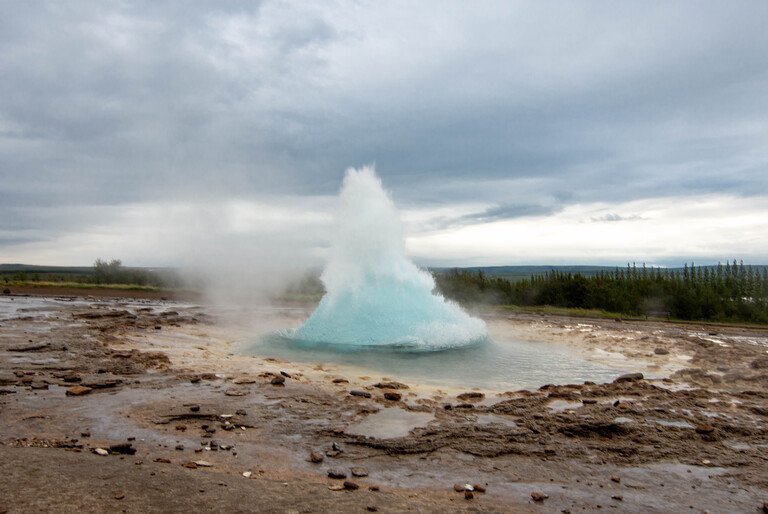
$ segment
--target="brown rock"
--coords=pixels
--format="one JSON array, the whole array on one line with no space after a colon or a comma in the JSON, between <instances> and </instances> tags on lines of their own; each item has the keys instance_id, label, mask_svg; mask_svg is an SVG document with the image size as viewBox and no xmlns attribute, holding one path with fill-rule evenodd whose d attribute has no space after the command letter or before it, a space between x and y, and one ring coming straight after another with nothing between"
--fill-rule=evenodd
<instances>
[{"instance_id":1,"label":"brown rock","mask_svg":"<svg viewBox=\"0 0 768 514\"><path fill-rule=\"evenodd\" d=\"M636 373L630 373L622 375L618 377L614 380L614 383L631 382L638 381L644 379L644 375L638 372Z\"/></svg>"},{"instance_id":2,"label":"brown rock","mask_svg":"<svg viewBox=\"0 0 768 514\"><path fill-rule=\"evenodd\" d=\"M472 488L473 486L474 491L481 493L485 493L486 492L486 488L484 485L480 484L473 484Z\"/></svg>"},{"instance_id":3,"label":"brown rock","mask_svg":"<svg viewBox=\"0 0 768 514\"><path fill-rule=\"evenodd\" d=\"M357 477L367 477L369 473L367 469L363 467L353 467L350 469L352 476Z\"/></svg>"},{"instance_id":4,"label":"brown rock","mask_svg":"<svg viewBox=\"0 0 768 514\"><path fill-rule=\"evenodd\" d=\"M329 478L336 479L346 479L347 475L345 471L341 469L337 468L332 468L327 471L327 474Z\"/></svg>"},{"instance_id":5,"label":"brown rock","mask_svg":"<svg viewBox=\"0 0 768 514\"><path fill-rule=\"evenodd\" d=\"M462 484L457 484L459 483L455 484L454 484L453 488L455 492L461 492L465 490L465 486Z\"/></svg>"},{"instance_id":6,"label":"brown rock","mask_svg":"<svg viewBox=\"0 0 768 514\"><path fill-rule=\"evenodd\" d=\"M658 347L654 349L654 354L659 355L668 355L669 353L670 352L666 349L661 347Z\"/></svg>"},{"instance_id":7,"label":"brown rock","mask_svg":"<svg viewBox=\"0 0 768 514\"><path fill-rule=\"evenodd\" d=\"M370 398L372 397L371 393L365 391L357 390L351 390L349 394L353 396L361 397L366 398Z\"/></svg>"},{"instance_id":8,"label":"brown rock","mask_svg":"<svg viewBox=\"0 0 768 514\"><path fill-rule=\"evenodd\" d=\"M536 502L542 502L549 497L548 496L548 495L540 491L532 491L531 496L532 500Z\"/></svg>"},{"instance_id":9,"label":"brown rock","mask_svg":"<svg viewBox=\"0 0 768 514\"><path fill-rule=\"evenodd\" d=\"M373 387L384 389L409 389L408 385L399 382L393 381L383 381L385 382L380 382L373 385Z\"/></svg>"},{"instance_id":10,"label":"brown rock","mask_svg":"<svg viewBox=\"0 0 768 514\"><path fill-rule=\"evenodd\" d=\"M457 400L468 401L477 401L481 400L486 396L482 393L478 392L466 392L461 394L457 395Z\"/></svg>"},{"instance_id":11,"label":"brown rock","mask_svg":"<svg viewBox=\"0 0 768 514\"><path fill-rule=\"evenodd\" d=\"M285 377L281 375L277 375L272 378L270 382L272 385L279 386L283 386L285 383L286 379Z\"/></svg>"},{"instance_id":12,"label":"brown rock","mask_svg":"<svg viewBox=\"0 0 768 514\"><path fill-rule=\"evenodd\" d=\"M65 394L68 396L78 396L85 395L91 393L92 389L89 387L76 385L68 388Z\"/></svg>"},{"instance_id":13,"label":"brown rock","mask_svg":"<svg viewBox=\"0 0 768 514\"><path fill-rule=\"evenodd\" d=\"M238 377L234 379L233 379L232 383L237 385L248 384L252 384L256 383L256 379L249 377Z\"/></svg>"},{"instance_id":14,"label":"brown rock","mask_svg":"<svg viewBox=\"0 0 768 514\"><path fill-rule=\"evenodd\" d=\"M474 493L470 490L465 490L464 493L464 498L468 500L470 500L474 498Z\"/></svg>"},{"instance_id":15,"label":"brown rock","mask_svg":"<svg viewBox=\"0 0 768 514\"><path fill-rule=\"evenodd\" d=\"M346 383L350 383L348 382L350 381L345 378L334 378L332 381L332 383L339 384Z\"/></svg>"},{"instance_id":16,"label":"brown rock","mask_svg":"<svg viewBox=\"0 0 768 514\"><path fill-rule=\"evenodd\" d=\"M610 480L616 483L620 483L621 482L621 478L617 475L612 475L610 478Z\"/></svg>"},{"instance_id":17,"label":"brown rock","mask_svg":"<svg viewBox=\"0 0 768 514\"><path fill-rule=\"evenodd\" d=\"M400 401L402 397L403 396L399 393L392 391L388 391L384 393L384 397L386 400L393 401Z\"/></svg>"},{"instance_id":18,"label":"brown rock","mask_svg":"<svg viewBox=\"0 0 768 514\"><path fill-rule=\"evenodd\" d=\"M39 380L34 380L30 385L31 389L40 390L46 390L48 389L48 385L46 382Z\"/></svg>"},{"instance_id":19,"label":"brown rock","mask_svg":"<svg viewBox=\"0 0 768 514\"><path fill-rule=\"evenodd\" d=\"M345 480L343 484L345 490L355 490L359 489L359 485L351 481L349 481Z\"/></svg>"},{"instance_id":20,"label":"brown rock","mask_svg":"<svg viewBox=\"0 0 768 514\"><path fill-rule=\"evenodd\" d=\"M323 454L319 452L314 451L310 453L309 461L313 463L319 463L323 462L324 458Z\"/></svg>"},{"instance_id":21,"label":"brown rock","mask_svg":"<svg viewBox=\"0 0 768 514\"><path fill-rule=\"evenodd\" d=\"M230 388L226 390L224 394L228 396L238 397L240 396L244 396L248 394L247 390Z\"/></svg>"}]
</instances>

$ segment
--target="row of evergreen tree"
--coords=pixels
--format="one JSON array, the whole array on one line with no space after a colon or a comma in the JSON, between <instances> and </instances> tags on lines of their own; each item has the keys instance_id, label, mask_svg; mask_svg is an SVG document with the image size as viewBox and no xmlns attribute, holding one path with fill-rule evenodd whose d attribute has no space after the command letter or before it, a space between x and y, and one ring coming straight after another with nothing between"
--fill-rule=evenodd
<instances>
[{"instance_id":1,"label":"row of evergreen tree","mask_svg":"<svg viewBox=\"0 0 768 514\"><path fill-rule=\"evenodd\" d=\"M541 275L515 281L499 277L489 277L481 270L477 272L457 269L437 274L435 278L440 291L447 297L463 303L509 304L525 306L551 306L596 309L636 316L660 316L686 320L730 321L768 323L768 266L754 267L735 261L715 266L695 266L694 262L679 269L672 269L631 265L589 276L578 273L565 273L554 270Z\"/></svg>"}]
</instances>

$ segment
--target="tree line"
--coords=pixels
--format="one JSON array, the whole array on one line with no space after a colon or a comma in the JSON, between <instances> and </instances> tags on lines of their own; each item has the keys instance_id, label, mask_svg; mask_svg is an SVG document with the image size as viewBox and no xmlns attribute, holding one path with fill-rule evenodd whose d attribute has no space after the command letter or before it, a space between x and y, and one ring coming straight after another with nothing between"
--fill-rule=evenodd
<instances>
[{"instance_id":1,"label":"tree line","mask_svg":"<svg viewBox=\"0 0 768 514\"><path fill-rule=\"evenodd\" d=\"M714 266L696 266L692 263L676 269L630 265L610 271L601 271L592 276L553 270L544 274L513 281L504 278L489 276L482 271L471 271L456 269L436 274L435 279L439 290L447 297L462 303L509 304L523 306L548 306L605 310L626 315L666 317L685 320L730 321L761 323L768 323L768 266L752 267L735 260Z\"/></svg>"}]
</instances>

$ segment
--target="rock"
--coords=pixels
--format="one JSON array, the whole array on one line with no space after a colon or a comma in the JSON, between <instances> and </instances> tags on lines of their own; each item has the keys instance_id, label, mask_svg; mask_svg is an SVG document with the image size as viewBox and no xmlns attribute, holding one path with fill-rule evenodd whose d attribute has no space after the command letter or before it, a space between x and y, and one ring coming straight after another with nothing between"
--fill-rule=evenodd
<instances>
[{"instance_id":1,"label":"rock","mask_svg":"<svg viewBox=\"0 0 768 514\"><path fill-rule=\"evenodd\" d=\"M631 382L638 381L644 379L644 375L639 372L635 373L630 373L622 375L618 377L614 380L614 383Z\"/></svg>"},{"instance_id":2,"label":"rock","mask_svg":"<svg viewBox=\"0 0 768 514\"><path fill-rule=\"evenodd\" d=\"M334 378L332 381L332 383L339 384L346 383L350 383L348 382L350 381L345 378Z\"/></svg>"},{"instance_id":3,"label":"rock","mask_svg":"<svg viewBox=\"0 0 768 514\"><path fill-rule=\"evenodd\" d=\"M474 498L474 493L470 490L465 490L464 493L464 498L468 500L470 500Z\"/></svg>"},{"instance_id":4,"label":"rock","mask_svg":"<svg viewBox=\"0 0 768 514\"><path fill-rule=\"evenodd\" d=\"M153 460L153 462L159 463L163 463L170 464L171 462L171 460L167 458L163 458L159 457Z\"/></svg>"},{"instance_id":5,"label":"rock","mask_svg":"<svg viewBox=\"0 0 768 514\"><path fill-rule=\"evenodd\" d=\"M384 397L386 400L393 401L400 401L402 397L403 396L399 393L392 391L388 391L384 393Z\"/></svg>"},{"instance_id":6,"label":"rock","mask_svg":"<svg viewBox=\"0 0 768 514\"><path fill-rule=\"evenodd\" d=\"M484 493L486 492L486 488L484 485L480 484L473 484L473 490L480 493Z\"/></svg>"},{"instance_id":7,"label":"rock","mask_svg":"<svg viewBox=\"0 0 768 514\"><path fill-rule=\"evenodd\" d=\"M764 501L762 507L762 511L764 514L768 514L768 501Z\"/></svg>"},{"instance_id":8,"label":"rock","mask_svg":"<svg viewBox=\"0 0 768 514\"><path fill-rule=\"evenodd\" d=\"M341 469L337 468L332 468L327 471L327 474L329 478L336 479L346 479L347 475L345 471Z\"/></svg>"},{"instance_id":9,"label":"rock","mask_svg":"<svg viewBox=\"0 0 768 514\"><path fill-rule=\"evenodd\" d=\"M357 390L351 390L349 394L353 396L361 397L366 398L370 398L372 397L371 393L365 391Z\"/></svg>"},{"instance_id":10,"label":"rock","mask_svg":"<svg viewBox=\"0 0 768 514\"><path fill-rule=\"evenodd\" d=\"M374 506L372 506L368 505L370 506L366 506L366 510L370 512L377 512L378 510L378 508Z\"/></svg>"},{"instance_id":11,"label":"rock","mask_svg":"<svg viewBox=\"0 0 768 514\"><path fill-rule=\"evenodd\" d=\"M393 381L383 381L385 382L380 382L373 385L373 387L384 389L409 389L408 385L399 382Z\"/></svg>"},{"instance_id":12,"label":"rock","mask_svg":"<svg viewBox=\"0 0 768 514\"><path fill-rule=\"evenodd\" d=\"M68 388L65 394L68 396L80 396L85 395L91 393L92 388L84 386L76 385Z\"/></svg>"},{"instance_id":13,"label":"rock","mask_svg":"<svg viewBox=\"0 0 768 514\"><path fill-rule=\"evenodd\" d=\"M592 404L596 404L598 400L589 398L585 398L581 400L584 405Z\"/></svg>"},{"instance_id":14,"label":"rock","mask_svg":"<svg viewBox=\"0 0 768 514\"><path fill-rule=\"evenodd\" d=\"M246 478L250 478L252 476L252 472L250 471L246 471L242 473L242 477L243 476Z\"/></svg>"},{"instance_id":15,"label":"rock","mask_svg":"<svg viewBox=\"0 0 768 514\"><path fill-rule=\"evenodd\" d=\"M108 448L110 453L114 453L128 455L134 455L137 451L137 449L133 447L131 443L117 443L119 444L110 445Z\"/></svg>"},{"instance_id":16,"label":"rock","mask_svg":"<svg viewBox=\"0 0 768 514\"><path fill-rule=\"evenodd\" d=\"M619 495L614 495L610 497L617 501L623 501L623 496Z\"/></svg>"},{"instance_id":17,"label":"rock","mask_svg":"<svg viewBox=\"0 0 768 514\"><path fill-rule=\"evenodd\" d=\"M62 380L67 383L73 383L80 382L83 380L82 379L79 375L75 374L68 374L63 377Z\"/></svg>"},{"instance_id":18,"label":"rock","mask_svg":"<svg viewBox=\"0 0 768 514\"><path fill-rule=\"evenodd\" d=\"M367 477L369 473L367 469L363 467L353 467L350 469L352 476L357 477Z\"/></svg>"},{"instance_id":19,"label":"rock","mask_svg":"<svg viewBox=\"0 0 768 514\"><path fill-rule=\"evenodd\" d=\"M247 414L247 412L243 409L237 409L236 411L236 415L241 416L246 416Z\"/></svg>"},{"instance_id":20,"label":"rock","mask_svg":"<svg viewBox=\"0 0 768 514\"><path fill-rule=\"evenodd\" d=\"M349 490L355 490L359 489L359 485L351 481L344 480L343 485L344 489Z\"/></svg>"},{"instance_id":21,"label":"rock","mask_svg":"<svg viewBox=\"0 0 768 514\"><path fill-rule=\"evenodd\" d=\"M92 434L88 431L84 431L79 435L83 438L89 438L91 435Z\"/></svg>"},{"instance_id":22,"label":"rock","mask_svg":"<svg viewBox=\"0 0 768 514\"><path fill-rule=\"evenodd\" d=\"M477 392L466 392L461 394L457 395L457 400L468 401L477 401L481 400L486 397L483 393Z\"/></svg>"},{"instance_id":23,"label":"rock","mask_svg":"<svg viewBox=\"0 0 768 514\"><path fill-rule=\"evenodd\" d=\"M311 452L309 457L309 461L313 463L319 463L323 462L324 458L323 454L319 452L315 451L314 451L312 452Z\"/></svg>"},{"instance_id":24,"label":"rock","mask_svg":"<svg viewBox=\"0 0 768 514\"><path fill-rule=\"evenodd\" d=\"M532 500L536 502L542 502L549 497L548 496L548 495L540 491L532 491L531 496Z\"/></svg>"},{"instance_id":25,"label":"rock","mask_svg":"<svg viewBox=\"0 0 768 514\"><path fill-rule=\"evenodd\" d=\"M213 464L207 461L203 460L197 460L199 461L194 461L194 464L199 467L213 467Z\"/></svg>"},{"instance_id":26,"label":"rock","mask_svg":"<svg viewBox=\"0 0 768 514\"><path fill-rule=\"evenodd\" d=\"M48 389L48 385L46 382L38 380L34 380L30 385L31 389L40 390L46 390Z\"/></svg>"},{"instance_id":27,"label":"rock","mask_svg":"<svg viewBox=\"0 0 768 514\"><path fill-rule=\"evenodd\" d=\"M244 396L248 394L248 390L230 388L226 390L224 394L228 396L233 396L235 397Z\"/></svg>"},{"instance_id":28,"label":"rock","mask_svg":"<svg viewBox=\"0 0 768 514\"><path fill-rule=\"evenodd\" d=\"M460 492L464 491L464 484L460 484L456 483L458 484L454 484L453 488L455 492Z\"/></svg>"},{"instance_id":29,"label":"rock","mask_svg":"<svg viewBox=\"0 0 768 514\"><path fill-rule=\"evenodd\" d=\"M331 446L332 450L340 452L344 451L343 450L340 444L336 442L333 442Z\"/></svg>"},{"instance_id":30,"label":"rock","mask_svg":"<svg viewBox=\"0 0 768 514\"><path fill-rule=\"evenodd\" d=\"M610 480L616 483L620 483L621 482L621 478L617 475L612 475L610 478Z\"/></svg>"},{"instance_id":31,"label":"rock","mask_svg":"<svg viewBox=\"0 0 768 514\"><path fill-rule=\"evenodd\" d=\"M668 355L669 353L670 352L666 349L661 347L658 347L654 349L654 354L659 355Z\"/></svg>"},{"instance_id":32,"label":"rock","mask_svg":"<svg viewBox=\"0 0 768 514\"><path fill-rule=\"evenodd\" d=\"M105 449L101 448L97 448L93 450L93 454L94 453L101 456L105 456L109 455L109 452Z\"/></svg>"},{"instance_id":33,"label":"rock","mask_svg":"<svg viewBox=\"0 0 768 514\"><path fill-rule=\"evenodd\" d=\"M695 428L695 432L699 434L710 434L714 432L715 431L715 427L711 425L707 424L698 424Z\"/></svg>"},{"instance_id":34,"label":"rock","mask_svg":"<svg viewBox=\"0 0 768 514\"><path fill-rule=\"evenodd\" d=\"M125 493L121 492L115 492L113 496L115 500L121 500L125 498Z\"/></svg>"},{"instance_id":35,"label":"rock","mask_svg":"<svg viewBox=\"0 0 768 514\"><path fill-rule=\"evenodd\" d=\"M287 372L281 370L280 373L283 377L290 378L291 378L291 375Z\"/></svg>"},{"instance_id":36,"label":"rock","mask_svg":"<svg viewBox=\"0 0 768 514\"><path fill-rule=\"evenodd\" d=\"M252 384L256 383L256 379L249 377L238 377L234 379L233 378L232 383L237 385L248 384Z\"/></svg>"},{"instance_id":37,"label":"rock","mask_svg":"<svg viewBox=\"0 0 768 514\"><path fill-rule=\"evenodd\" d=\"M473 404L467 403L462 403L455 406L456 409L473 409L475 408Z\"/></svg>"},{"instance_id":38,"label":"rock","mask_svg":"<svg viewBox=\"0 0 768 514\"><path fill-rule=\"evenodd\" d=\"M380 489L380 487L375 485L371 485L373 486L369 486L369 491L376 492L378 492Z\"/></svg>"},{"instance_id":39,"label":"rock","mask_svg":"<svg viewBox=\"0 0 768 514\"><path fill-rule=\"evenodd\" d=\"M184 450L184 446L181 444L179 444L175 446L175 450L179 451L183 451Z\"/></svg>"},{"instance_id":40,"label":"rock","mask_svg":"<svg viewBox=\"0 0 768 514\"><path fill-rule=\"evenodd\" d=\"M189 410L192 412L199 412L201 407L197 404L196 404L189 406Z\"/></svg>"},{"instance_id":41,"label":"rock","mask_svg":"<svg viewBox=\"0 0 768 514\"><path fill-rule=\"evenodd\" d=\"M198 467L196 463L194 462L186 462L181 465L184 467L190 469L197 469Z\"/></svg>"},{"instance_id":42,"label":"rock","mask_svg":"<svg viewBox=\"0 0 768 514\"><path fill-rule=\"evenodd\" d=\"M51 348L49 343L41 343L39 344L25 345L8 347L6 351L15 352L31 352L43 350Z\"/></svg>"},{"instance_id":43,"label":"rock","mask_svg":"<svg viewBox=\"0 0 768 514\"><path fill-rule=\"evenodd\" d=\"M273 385L278 386L282 386L284 385L286 380L284 376L280 375L277 375L272 378L270 382Z\"/></svg>"},{"instance_id":44,"label":"rock","mask_svg":"<svg viewBox=\"0 0 768 514\"><path fill-rule=\"evenodd\" d=\"M342 485L330 485L332 486L328 486L328 489L332 491L342 491L344 490L344 486Z\"/></svg>"},{"instance_id":45,"label":"rock","mask_svg":"<svg viewBox=\"0 0 768 514\"><path fill-rule=\"evenodd\" d=\"M764 369L768 368L768 356L762 356L764 357L759 357L752 361L750 365L753 369Z\"/></svg>"}]
</instances>

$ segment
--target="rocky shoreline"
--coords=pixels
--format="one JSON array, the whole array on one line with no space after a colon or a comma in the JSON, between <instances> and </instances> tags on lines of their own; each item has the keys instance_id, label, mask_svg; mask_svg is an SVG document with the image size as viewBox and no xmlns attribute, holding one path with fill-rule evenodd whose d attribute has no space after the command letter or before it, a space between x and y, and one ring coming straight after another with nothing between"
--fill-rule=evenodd
<instances>
[{"instance_id":1,"label":"rocky shoreline","mask_svg":"<svg viewBox=\"0 0 768 514\"><path fill-rule=\"evenodd\" d=\"M154 298L4 297L0 300L0 470L4 478L0 512L187 512L192 511L361 512L565 512L611 510L622 512L760 512L768 495L768 333L762 329L557 318L536 316L488 316L488 322L512 327L520 337L569 344L581 352L613 352L669 374L653 380L634 372L609 383L554 384L528 391L446 391L399 381L397 377L343 376L336 369L238 354L236 330L201 307Z\"/></svg>"}]
</instances>

